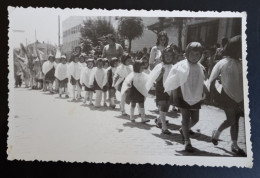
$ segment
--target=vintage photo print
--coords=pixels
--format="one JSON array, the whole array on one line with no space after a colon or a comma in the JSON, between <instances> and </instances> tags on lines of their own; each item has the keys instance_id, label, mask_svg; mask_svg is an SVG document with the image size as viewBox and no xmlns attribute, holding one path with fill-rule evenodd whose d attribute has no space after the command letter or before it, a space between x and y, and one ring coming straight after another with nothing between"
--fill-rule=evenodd
<instances>
[{"instance_id":1,"label":"vintage photo print","mask_svg":"<svg viewBox=\"0 0 260 178\"><path fill-rule=\"evenodd\" d=\"M9 59L9 111L8 126L8 160L85 162L98 163L117 163L169 165L188 165L228 167L253 167L252 145L250 139L250 126L247 69L246 12L213 12L124 10L36 8L8 7L9 18Z\"/></svg>"}]
</instances>

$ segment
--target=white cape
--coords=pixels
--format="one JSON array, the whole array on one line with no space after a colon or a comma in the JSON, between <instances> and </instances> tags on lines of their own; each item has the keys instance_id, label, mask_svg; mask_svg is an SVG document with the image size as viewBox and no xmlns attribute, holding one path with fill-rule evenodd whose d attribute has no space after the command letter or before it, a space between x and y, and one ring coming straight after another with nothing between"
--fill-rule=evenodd
<instances>
[{"instance_id":1,"label":"white cape","mask_svg":"<svg viewBox=\"0 0 260 178\"><path fill-rule=\"evenodd\" d=\"M165 68L165 71L163 77L163 84L167 78L168 75L170 71L173 66L174 65L169 64L171 65L166 65L162 63L159 64L155 66L155 67L150 73L148 77L148 79L145 85L147 90L149 91L153 85L156 80L159 76L163 67Z\"/></svg>"},{"instance_id":2,"label":"white cape","mask_svg":"<svg viewBox=\"0 0 260 178\"><path fill-rule=\"evenodd\" d=\"M101 89L106 85L108 81L107 79L107 75L106 71L102 68L103 69L100 69L96 67L94 67L92 72L90 76L89 83L89 85L93 85L94 83L94 81L95 79L98 85Z\"/></svg>"},{"instance_id":3,"label":"white cape","mask_svg":"<svg viewBox=\"0 0 260 178\"><path fill-rule=\"evenodd\" d=\"M128 84L132 84L132 81L134 86L143 96L147 97L146 96L148 95L148 91L150 91L146 89L145 84L148 78L148 75L142 72L143 73L139 73L131 72L126 78L122 86L121 93L121 95L123 95L129 87Z\"/></svg>"},{"instance_id":4,"label":"white cape","mask_svg":"<svg viewBox=\"0 0 260 178\"><path fill-rule=\"evenodd\" d=\"M42 67L42 71L44 74L45 76L54 66L54 62L52 63L49 61L45 61L47 62L44 62Z\"/></svg>"},{"instance_id":5,"label":"white cape","mask_svg":"<svg viewBox=\"0 0 260 178\"><path fill-rule=\"evenodd\" d=\"M87 67L83 67L85 68L82 68L80 80L80 83L83 84L89 88L90 88L90 77L93 70L93 68L91 69Z\"/></svg>"},{"instance_id":6,"label":"white cape","mask_svg":"<svg viewBox=\"0 0 260 178\"><path fill-rule=\"evenodd\" d=\"M82 68L87 66L88 65L84 62L79 64L82 66Z\"/></svg>"},{"instance_id":7,"label":"white cape","mask_svg":"<svg viewBox=\"0 0 260 178\"><path fill-rule=\"evenodd\" d=\"M60 80L64 80L64 79L68 78L68 69L67 64L63 64L61 63L57 65L55 72L55 77Z\"/></svg>"},{"instance_id":8,"label":"white cape","mask_svg":"<svg viewBox=\"0 0 260 178\"><path fill-rule=\"evenodd\" d=\"M133 70L132 66L128 66L121 64L122 65L118 66L115 72L115 74L119 76L119 78L115 83L113 79L113 87L117 87L123 80L124 82L124 80Z\"/></svg>"},{"instance_id":9,"label":"white cape","mask_svg":"<svg viewBox=\"0 0 260 178\"><path fill-rule=\"evenodd\" d=\"M81 68L82 68L80 64L79 63L71 62L69 65L68 70L69 68L69 74L71 77L72 75L75 80L79 80L80 78L81 72Z\"/></svg>"},{"instance_id":10,"label":"white cape","mask_svg":"<svg viewBox=\"0 0 260 178\"><path fill-rule=\"evenodd\" d=\"M164 87L166 92L168 92L176 89L181 86L181 89L184 101L186 101L189 105L193 105L199 102L202 98L204 81L205 77L202 68L201 64L190 64L186 58L185 60L181 61L174 65L169 74L168 77L164 83Z\"/></svg>"}]
</instances>

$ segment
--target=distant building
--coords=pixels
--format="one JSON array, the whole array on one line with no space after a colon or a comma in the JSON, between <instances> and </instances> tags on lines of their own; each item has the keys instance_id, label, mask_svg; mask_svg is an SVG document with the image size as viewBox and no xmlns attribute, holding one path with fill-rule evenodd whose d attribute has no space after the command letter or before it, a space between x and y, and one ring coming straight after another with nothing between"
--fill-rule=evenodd
<instances>
[{"instance_id":1,"label":"distant building","mask_svg":"<svg viewBox=\"0 0 260 178\"><path fill-rule=\"evenodd\" d=\"M62 35L63 41L62 52L68 55L72 52L72 49L79 45L80 41L80 30L83 24L83 20L87 17L81 16L71 16L62 22Z\"/></svg>"},{"instance_id":2,"label":"distant building","mask_svg":"<svg viewBox=\"0 0 260 178\"><path fill-rule=\"evenodd\" d=\"M179 47L178 36L178 32L179 28L182 28L181 33L181 46L184 50L187 44L193 41L197 41L201 43L206 46L211 46L217 43L221 44L221 38L225 37L229 38L241 34L241 18L166 18L163 24L158 21L147 28L152 31L156 34L159 33L162 25L164 26L164 31L166 31L168 35L169 39L169 43L173 43Z\"/></svg>"}]
</instances>

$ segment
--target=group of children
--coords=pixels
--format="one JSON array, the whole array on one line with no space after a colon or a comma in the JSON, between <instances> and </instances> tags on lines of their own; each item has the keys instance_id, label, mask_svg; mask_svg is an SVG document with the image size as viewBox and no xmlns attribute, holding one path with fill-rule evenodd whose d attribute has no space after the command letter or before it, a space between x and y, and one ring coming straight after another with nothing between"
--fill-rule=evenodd
<instances>
[{"instance_id":1,"label":"group of children","mask_svg":"<svg viewBox=\"0 0 260 178\"><path fill-rule=\"evenodd\" d=\"M238 130L238 121L241 112L243 101L243 91L241 55L241 37L239 36L231 39L225 48L227 57L216 65L213 69L207 85L205 81L204 67L199 62L202 55L203 49L200 43L196 42L191 42L186 48L185 53L186 59L177 62L175 50L170 46L166 47L162 52L161 63L155 66L151 72L149 69L149 59L146 57L133 61L131 56L126 53L119 59L115 57L110 60L103 58L99 58L96 60L82 56L72 55L70 63L67 63L66 56L61 56L61 62L55 68L53 63L54 59L51 55L48 61L43 64L43 72L45 75L45 81L48 82L51 88L55 77L58 81L60 98L64 92L67 99L68 97L68 82L72 83L72 100L74 101L81 98L81 91L83 88L86 92L83 102L96 107L107 106L107 96L108 94L109 105L112 109L116 107L116 91L120 92L121 97L120 108L122 115L127 116L125 109L125 103L130 104L130 121L135 122L134 112L136 105L141 116L141 123L150 122L145 117L145 101L150 89L155 86L156 104L159 111L159 116L156 120L156 126L161 129L163 134L168 134L172 133L167 129L166 115L170 105L176 106L180 109L182 117L182 125L179 131L183 138L186 152L194 152L189 135L193 133L191 129L199 120L199 112L202 102L210 93L210 85L221 73L221 80L224 88L219 96L225 105L226 120L217 130L213 131L212 138L213 145L218 145L219 136L224 129L231 127L232 147L232 151L242 156L246 155L243 150L239 148L237 144ZM95 101L93 104L93 98L95 92Z\"/></svg>"}]
</instances>

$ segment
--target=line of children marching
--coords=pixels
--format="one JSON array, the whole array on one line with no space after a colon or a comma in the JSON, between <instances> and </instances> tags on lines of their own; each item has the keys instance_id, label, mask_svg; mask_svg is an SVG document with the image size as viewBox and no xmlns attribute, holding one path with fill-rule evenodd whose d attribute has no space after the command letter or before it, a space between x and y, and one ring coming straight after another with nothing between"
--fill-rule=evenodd
<instances>
[{"instance_id":1,"label":"line of children marching","mask_svg":"<svg viewBox=\"0 0 260 178\"><path fill-rule=\"evenodd\" d=\"M147 56L133 62L131 56L125 52L120 60L115 57L110 60L99 58L96 60L89 58L85 61L86 55L77 56L72 54L71 61L68 65L66 61L66 56L61 56L61 63L58 64L55 71L53 63L53 59L52 55L43 67L43 72L45 75L45 80L50 84L49 88L52 88L51 84L55 78L59 81L59 97L65 92L65 97L68 98L68 82L72 83L72 101L81 98L82 86L86 92L83 103L89 102L88 105L93 105L98 108L102 106L107 108L107 95L108 99L109 107L113 109L116 107L116 94L117 90L121 94L120 109L122 115L127 116L125 109L125 104L130 104L130 121L135 122L134 112L136 105L141 116L141 122L145 123L150 121L145 116L145 101L150 89L155 85L156 105L159 111L159 115L157 119L156 126L161 129L162 134L172 134L167 128L166 116L170 105L176 106L180 109L182 117L182 125L179 131L184 141L184 147L186 151L193 152L194 150L191 143L190 136L194 132L190 129L199 121L199 113L202 101L209 95L210 83L220 74L222 74L223 89L221 93L221 97L226 107L225 111L227 119L218 129L213 132L212 139L212 144L217 145L219 140L219 136L225 128L231 127L232 147L232 151L239 155L246 156L245 152L237 146L238 122L239 116L243 101L243 97L241 56L237 52L236 48L241 47L241 38L237 37L229 42L226 50L230 53L228 58L216 65L213 69L209 82L205 84L204 68L199 61L202 55L203 48L199 42L191 42L186 48L185 53L186 59L178 62L176 59L176 51L170 46L166 47L162 53L162 62L155 66L151 72L149 69L149 64ZM95 92L95 101L93 104L93 98Z\"/></svg>"}]
</instances>

